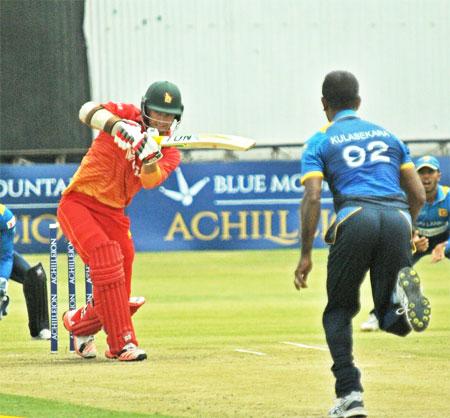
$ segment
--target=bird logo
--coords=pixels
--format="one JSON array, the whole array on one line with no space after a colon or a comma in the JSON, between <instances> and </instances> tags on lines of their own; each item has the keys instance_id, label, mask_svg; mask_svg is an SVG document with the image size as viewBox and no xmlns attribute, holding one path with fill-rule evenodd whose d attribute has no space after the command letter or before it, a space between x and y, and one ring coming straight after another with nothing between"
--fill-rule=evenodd
<instances>
[{"instance_id":1,"label":"bird logo","mask_svg":"<svg viewBox=\"0 0 450 418\"><path fill-rule=\"evenodd\" d=\"M195 183L190 187L189 186L180 168L176 168L175 171L178 187L179 191L171 190L167 189L164 187L159 187L159 191L167 197L175 201L180 202L185 206L189 206L193 203L193 199L204 187L210 180L210 177L205 177Z\"/></svg>"}]
</instances>

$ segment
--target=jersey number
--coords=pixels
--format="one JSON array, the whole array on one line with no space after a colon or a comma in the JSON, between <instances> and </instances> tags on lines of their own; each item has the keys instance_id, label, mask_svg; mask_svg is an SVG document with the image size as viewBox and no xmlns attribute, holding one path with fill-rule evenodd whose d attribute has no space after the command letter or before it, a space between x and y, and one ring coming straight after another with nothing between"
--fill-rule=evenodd
<instances>
[{"instance_id":1,"label":"jersey number","mask_svg":"<svg viewBox=\"0 0 450 418\"><path fill-rule=\"evenodd\" d=\"M368 152L370 156L369 160L372 162L390 162L390 158L383 154L389 149L388 145L382 141L372 141L367 145L366 149L355 145L351 145L344 148L342 154L348 166L353 168L361 166L365 161Z\"/></svg>"}]
</instances>

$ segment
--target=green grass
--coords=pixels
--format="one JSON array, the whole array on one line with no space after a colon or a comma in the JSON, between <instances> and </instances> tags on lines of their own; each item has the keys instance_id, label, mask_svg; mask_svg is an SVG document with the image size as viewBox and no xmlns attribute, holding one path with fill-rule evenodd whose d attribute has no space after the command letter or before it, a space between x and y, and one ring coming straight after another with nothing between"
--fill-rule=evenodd
<instances>
[{"instance_id":1,"label":"green grass","mask_svg":"<svg viewBox=\"0 0 450 418\"><path fill-rule=\"evenodd\" d=\"M40 418L81 418L135 418L142 417L165 418L163 415L152 415L135 413L117 412L109 410L94 408L72 404L66 402L62 402L46 399L40 399L26 396L8 395L2 395L0 402L0 413L6 413L10 416L12 413L16 416Z\"/></svg>"},{"instance_id":2,"label":"green grass","mask_svg":"<svg viewBox=\"0 0 450 418\"><path fill-rule=\"evenodd\" d=\"M26 310L20 285L11 282L10 291L12 299L10 315L0 322L0 414L36 417L166 416L171 417L323 417L332 404L334 381L330 371L331 360L328 352L283 344L289 342L325 347L321 316L325 301L326 250L317 250L308 288L298 293L293 286L293 273L297 260L297 250L272 251L137 253L134 269L133 295L146 295L147 303L136 315L134 322L140 345L148 351L149 360L141 363L125 364L107 360L101 354L96 360L83 360L68 352L68 337L60 324L60 354L49 355L49 342L30 340L27 328ZM426 418L448 416L450 402L445 394L450 392L449 303L450 271L448 259L435 265L426 258L416 265L432 303L433 313L431 324L426 333L400 338L380 332L369 334L359 332L358 328L372 307L368 280L362 287L362 309L354 322L354 339L355 359L362 372L366 405L371 417ZM66 280L61 280L60 293L61 312L67 307ZM100 353L106 348L104 334L99 333L97 342ZM47 257L29 256L30 263L43 260L48 267ZM235 349L263 352L262 356L240 352ZM59 272L65 274L65 258L61 257ZM81 284L81 264L79 278Z\"/></svg>"}]
</instances>

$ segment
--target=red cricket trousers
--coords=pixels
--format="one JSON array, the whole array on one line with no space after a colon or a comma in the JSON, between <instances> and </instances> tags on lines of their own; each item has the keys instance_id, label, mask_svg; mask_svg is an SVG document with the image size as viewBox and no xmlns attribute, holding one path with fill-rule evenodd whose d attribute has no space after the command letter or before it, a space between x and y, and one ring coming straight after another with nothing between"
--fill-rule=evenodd
<instances>
[{"instance_id":1,"label":"red cricket trousers","mask_svg":"<svg viewBox=\"0 0 450 418\"><path fill-rule=\"evenodd\" d=\"M60 202L57 213L58 221L64 234L72 243L85 264L89 265L89 261L92 250L101 244L110 241L116 241L120 246L124 258L123 265L125 276L125 281L128 297L130 296L131 290L132 262L133 263L135 251L130 231L130 221L123 208L112 208L101 203L94 198L77 192L73 192L63 196Z\"/></svg>"}]
</instances>

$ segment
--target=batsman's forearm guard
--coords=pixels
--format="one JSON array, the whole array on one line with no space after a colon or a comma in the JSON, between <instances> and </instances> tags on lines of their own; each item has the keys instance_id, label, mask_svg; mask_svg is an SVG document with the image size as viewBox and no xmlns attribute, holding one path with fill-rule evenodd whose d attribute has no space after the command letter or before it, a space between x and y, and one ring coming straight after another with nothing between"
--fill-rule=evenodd
<instances>
[{"instance_id":1,"label":"batsman's forearm guard","mask_svg":"<svg viewBox=\"0 0 450 418\"><path fill-rule=\"evenodd\" d=\"M94 129L98 129L107 133L114 136L116 132L115 126L117 122L121 121L122 119L103 108L100 104L93 102L87 102L80 108L79 115L79 120Z\"/></svg>"}]
</instances>

